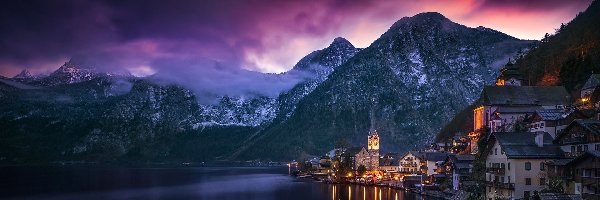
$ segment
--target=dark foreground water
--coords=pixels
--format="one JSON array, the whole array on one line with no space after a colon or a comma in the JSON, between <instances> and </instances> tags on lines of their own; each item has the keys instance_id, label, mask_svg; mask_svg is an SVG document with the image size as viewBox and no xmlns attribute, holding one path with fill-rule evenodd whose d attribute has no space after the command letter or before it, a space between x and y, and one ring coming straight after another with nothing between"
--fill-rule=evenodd
<instances>
[{"instance_id":1,"label":"dark foreground water","mask_svg":"<svg viewBox=\"0 0 600 200\"><path fill-rule=\"evenodd\" d=\"M352 185L332 185L306 180L299 180L288 175L288 167L255 168L232 167L228 168L207 167L155 168L119 168L70 166L68 167L0 167L0 199L210 199L227 200L232 199L255 200L281 199L286 200L323 199L363 199L367 200L380 199L406 200L413 199L433 199L382 187L368 187Z\"/></svg>"}]
</instances>

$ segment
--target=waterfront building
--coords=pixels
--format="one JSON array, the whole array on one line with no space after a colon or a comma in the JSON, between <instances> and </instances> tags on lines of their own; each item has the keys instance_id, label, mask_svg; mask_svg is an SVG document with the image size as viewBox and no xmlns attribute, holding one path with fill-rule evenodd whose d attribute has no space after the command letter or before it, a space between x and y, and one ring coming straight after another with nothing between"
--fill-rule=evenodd
<instances>
[{"instance_id":1,"label":"waterfront building","mask_svg":"<svg viewBox=\"0 0 600 200\"><path fill-rule=\"evenodd\" d=\"M421 174L421 152L410 151L408 152L407 152L400 158L399 163L400 171L401 173L410 174Z\"/></svg>"},{"instance_id":2,"label":"waterfront building","mask_svg":"<svg viewBox=\"0 0 600 200\"><path fill-rule=\"evenodd\" d=\"M533 133L529 132L498 132L493 134L489 137L487 150L486 155L486 199L527 199L535 193L540 191L546 187L547 182L546 169L546 162L558 159L563 157L564 153L559 146L552 143L552 138L548 133L540 132Z\"/></svg>"},{"instance_id":3,"label":"waterfront building","mask_svg":"<svg viewBox=\"0 0 600 200\"><path fill-rule=\"evenodd\" d=\"M398 172L400 167L399 168L400 155L397 153L385 153L380 160L379 169L383 171L391 173L395 173Z\"/></svg>"}]
</instances>

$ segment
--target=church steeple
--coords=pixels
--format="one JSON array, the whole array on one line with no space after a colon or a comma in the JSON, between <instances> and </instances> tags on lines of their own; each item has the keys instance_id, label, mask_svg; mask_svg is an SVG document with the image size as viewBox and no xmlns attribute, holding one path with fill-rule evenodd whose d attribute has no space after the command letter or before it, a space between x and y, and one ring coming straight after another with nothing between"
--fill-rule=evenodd
<instances>
[{"instance_id":1,"label":"church steeple","mask_svg":"<svg viewBox=\"0 0 600 200\"><path fill-rule=\"evenodd\" d=\"M516 66L511 62L510 57L509 60L507 64L501 69L501 75L497 78L496 85L499 86L521 86L523 80L520 72Z\"/></svg>"}]
</instances>

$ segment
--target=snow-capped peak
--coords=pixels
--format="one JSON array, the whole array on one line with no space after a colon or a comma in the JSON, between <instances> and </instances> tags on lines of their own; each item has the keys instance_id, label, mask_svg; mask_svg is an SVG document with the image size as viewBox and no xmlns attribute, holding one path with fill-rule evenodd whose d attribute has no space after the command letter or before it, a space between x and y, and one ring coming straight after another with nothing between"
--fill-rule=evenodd
<instances>
[{"instance_id":1,"label":"snow-capped peak","mask_svg":"<svg viewBox=\"0 0 600 200\"><path fill-rule=\"evenodd\" d=\"M13 77L13 79L29 79L33 78L33 77L29 71L30 70L24 69L20 72L20 73Z\"/></svg>"}]
</instances>

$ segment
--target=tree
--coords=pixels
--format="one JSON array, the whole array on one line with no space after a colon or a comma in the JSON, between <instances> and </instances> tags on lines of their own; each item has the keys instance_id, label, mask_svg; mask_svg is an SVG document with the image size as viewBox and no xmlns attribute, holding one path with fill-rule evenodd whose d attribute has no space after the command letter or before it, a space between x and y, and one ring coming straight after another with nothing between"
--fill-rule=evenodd
<instances>
[{"instance_id":1,"label":"tree","mask_svg":"<svg viewBox=\"0 0 600 200\"><path fill-rule=\"evenodd\" d=\"M367 170L365 166L364 165L360 165L357 170L359 174L360 176L361 174L361 176L365 174Z\"/></svg>"}]
</instances>

